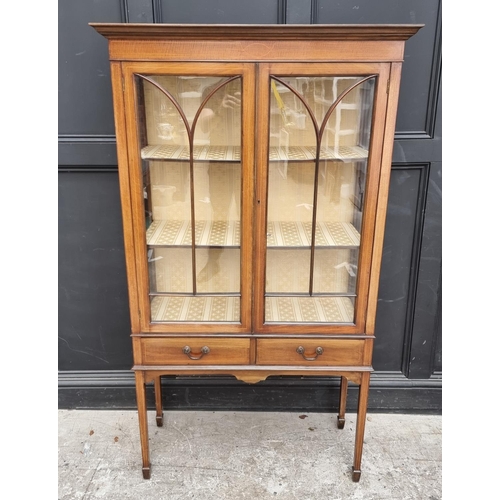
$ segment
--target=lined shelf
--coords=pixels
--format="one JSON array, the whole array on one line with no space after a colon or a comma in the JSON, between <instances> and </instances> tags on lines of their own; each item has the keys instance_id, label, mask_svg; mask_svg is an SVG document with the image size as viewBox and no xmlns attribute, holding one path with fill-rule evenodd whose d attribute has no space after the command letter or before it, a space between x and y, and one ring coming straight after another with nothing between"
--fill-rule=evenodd
<instances>
[{"instance_id":1,"label":"lined shelf","mask_svg":"<svg viewBox=\"0 0 500 500\"><path fill-rule=\"evenodd\" d=\"M208 221L198 220L195 224L195 244L198 246L213 246L236 247L240 246L240 221ZM153 246L191 246L191 224L189 220L157 220L152 222L146 233L146 240L148 245Z\"/></svg>"},{"instance_id":2,"label":"lined shelf","mask_svg":"<svg viewBox=\"0 0 500 500\"><path fill-rule=\"evenodd\" d=\"M320 297L269 297L265 298L266 316L266 322L286 323L291 322L316 323L352 323L354 316L354 306L351 298L339 296L322 296ZM153 322L179 322L183 321L192 322L204 321L221 322L237 322L240 318L240 298L232 296L194 296L190 297L170 296L154 296L151 300L151 316Z\"/></svg>"},{"instance_id":3,"label":"lined shelf","mask_svg":"<svg viewBox=\"0 0 500 500\"><path fill-rule=\"evenodd\" d=\"M202 321L219 322L236 322L240 321L240 297L230 296L194 296L190 297L172 296L154 296L151 300L151 318L153 322L163 322L167 321L176 322L198 322Z\"/></svg>"},{"instance_id":4,"label":"lined shelf","mask_svg":"<svg viewBox=\"0 0 500 500\"><path fill-rule=\"evenodd\" d=\"M210 246L239 247L241 226L240 221L206 221L198 220L195 224L195 245L200 246ZM268 223L267 230L267 248L311 247L311 223L299 222L278 221ZM190 221L170 220L156 220L151 223L146 233L146 243L151 246L191 246L191 226ZM315 247L328 247L357 248L360 244L360 234L352 224L345 222L319 222L316 227Z\"/></svg>"},{"instance_id":5,"label":"lined shelf","mask_svg":"<svg viewBox=\"0 0 500 500\"><path fill-rule=\"evenodd\" d=\"M289 147L270 147L269 152L269 161L300 161L315 160L316 156L316 146L291 146ZM337 147L320 147L320 160L354 161L368 158L368 150L358 146L341 146Z\"/></svg>"},{"instance_id":6,"label":"lined shelf","mask_svg":"<svg viewBox=\"0 0 500 500\"><path fill-rule=\"evenodd\" d=\"M269 222L267 228L267 248L292 247L309 247L311 243L312 222L300 222L278 221L276 222ZM359 247L360 243L360 234L351 223L343 222L319 222L316 226L315 247Z\"/></svg>"},{"instance_id":7,"label":"lined shelf","mask_svg":"<svg viewBox=\"0 0 500 500\"><path fill-rule=\"evenodd\" d=\"M193 149L193 157L195 161L216 161L239 162L241 158L239 146L195 146ZM148 145L141 150L141 158L145 160L168 160L189 161L189 147L176 145Z\"/></svg>"},{"instance_id":8,"label":"lined shelf","mask_svg":"<svg viewBox=\"0 0 500 500\"><path fill-rule=\"evenodd\" d=\"M241 162L241 148L238 146L195 146L193 149L193 160L199 162L206 161L237 162ZM148 145L141 150L141 159L149 160L189 161L189 149L187 146L171 145ZM269 161L306 161L315 160L316 156L316 146L301 146L279 147L274 146L269 148ZM368 150L358 146L341 146L337 147L320 147L320 160L353 161L366 159L368 156Z\"/></svg>"},{"instance_id":9,"label":"lined shelf","mask_svg":"<svg viewBox=\"0 0 500 500\"><path fill-rule=\"evenodd\" d=\"M354 306L351 298L340 296L331 296L309 297L266 297L265 302L266 313L265 311L266 322L289 323L303 322L304 323L352 323L354 316Z\"/></svg>"}]
</instances>

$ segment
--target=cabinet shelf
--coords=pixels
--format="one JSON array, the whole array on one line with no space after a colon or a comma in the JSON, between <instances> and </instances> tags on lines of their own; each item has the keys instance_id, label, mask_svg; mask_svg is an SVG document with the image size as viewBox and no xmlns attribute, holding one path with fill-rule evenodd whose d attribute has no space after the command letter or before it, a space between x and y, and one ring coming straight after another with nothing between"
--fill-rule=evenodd
<instances>
[{"instance_id":1,"label":"cabinet shelf","mask_svg":"<svg viewBox=\"0 0 500 500\"><path fill-rule=\"evenodd\" d=\"M293 323L297 322L306 323L352 323L354 305L350 298L344 296L296 297L266 297L265 301L266 313L266 322L273 323Z\"/></svg>"},{"instance_id":2,"label":"cabinet shelf","mask_svg":"<svg viewBox=\"0 0 500 500\"><path fill-rule=\"evenodd\" d=\"M195 245L201 247L230 247L237 248L240 244L240 221L203 221L197 220L195 226ZM289 248L310 247L311 241L311 223L280 221L278 222L269 222L267 228L267 248ZM190 221L168 220L158 220L152 222L146 233L146 241L149 246L191 246L191 226ZM358 248L360 243L360 234L352 224L344 222L321 222L317 224L315 243L316 247Z\"/></svg>"},{"instance_id":3,"label":"cabinet shelf","mask_svg":"<svg viewBox=\"0 0 500 500\"><path fill-rule=\"evenodd\" d=\"M194 161L199 162L209 161L212 162L241 162L241 150L239 146L195 146L193 150L193 155ZM146 160L169 161L189 161L189 148L186 146L168 145L148 145L141 150L141 159ZM269 148L269 161L308 161L315 160L316 156L316 146L301 146L279 147L274 146ZM368 156L368 151L360 146L341 146L337 147L321 147L320 152L320 160L345 161L357 161L366 159Z\"/></svg>"},{"instance_id":4,"label":"cabinet shelf","mask_svg":"<svg viewBox=\"0 0 500 500\"><path fill-rule=\"evenodd\" d=\"M195 224L195 244L198 246L212 246L239 247L240 243L240 221L209 221L197 220ZM152 222L146 233L146 241L149 246L191 246L191 224L189 220L180 221L178 220L158 220Z\"/></svg>"},{"instance_id":5,"label":"cabinet shelf","mask_svg":"<svg viewBox=\"0 0 500 500\"><path fill-rule=\"evenodd\" d=\"M193 157L196 162L206 161L237 162L241 161L240 146L195 146L193 149ZM141 149L141 158L145 160L189 161L189 147L176 145L149 145Z\"/></svg>"},{"instance_id":6,"label":"cabinet shelf","mask_svg":"<svg viewBox=\"0 0 500 500\"><path fill-rule=\"evenodd\" d=\"M271 147L269 151L269 161L302 161L315 160L316 156L316 146L291 146L289 147ZM368 151L360 146L341 146L337 147L320 147L320 160L344 161L356 161L363 160L368 158Z\"/></svg>"},{"instance_id":7,"label":"cabinet shelf","mask_svg":"<svg viewBox=\"0 0 500 500\"><path fill-rule=\"evenodd\" d=\"M151 302L151 313L152 321L157 322L211 321L224 322L234 322L239 321L239 313L240 297L230 296L193 296L189 297L175 296L154 296ZM281 323L294 322L313 323L317 322L326 323L351 323L353 316L353 302L349 297L328 296L319 297L266 297L266 314L267 322L276 322Z\"/></svg>"},{"instance_id":8,"label":"cabinet shelf","mask_svg":"<svg viewBox=\"0 0 500 500\"><path fill-rule=\"evenodd\" d=\"M280 222L269 222L267 228L267 244L268 248L310 247L311 243L311 230L312 224L309 222L278 221ZM352 224L345 222L319 222L316 227L315 244L315 248L323 247L358 248L360 244L360 234Z\"/></svg>"},{"instance_id":9,"label":"cabinet shelf","mask_svg":"<svg viewBox=\"0 0 500 500\"><path fill-rule=\"evenodd\" d=\"M188 297L176 296L154 296L151 301L151 320L154 322L197 322L201 321L218 322L236 322L240 321L240 297L236 296L192 296Z\"/></svg>"}]
</instances>

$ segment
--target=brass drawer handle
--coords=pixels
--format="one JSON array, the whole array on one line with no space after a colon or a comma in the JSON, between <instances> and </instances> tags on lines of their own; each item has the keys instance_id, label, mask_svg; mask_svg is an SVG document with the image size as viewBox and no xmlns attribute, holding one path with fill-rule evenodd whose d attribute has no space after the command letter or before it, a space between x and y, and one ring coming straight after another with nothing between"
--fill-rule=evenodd
<instances>
[{"instance_id":1,"label":"brass drawer handle","mask_svg":"<svg viewBox=\"0 0 500 500\"><path fill-rule=\"evenodd\" d=\"M305 354L305 350L303 346L299 346L296 350L297 353L302 355L303 358L308 361L315 361L319 355L323 354L323 348L319 346L315 349L316 355L312 357L307 357Z\"/></svg>"},{"instance_id":2,"label":"brass drawer handle","mask_svg":"<svg viewBox=\"0 0 500 500\"><path fill-rule=\"evenodd\" d=\"M209 353L211 349L207 346L203 346L201 349L201 353L199 356L195 356L191 355L191 350L190 346L185 345L182 350L184 354L185 354L192 360L197 360L201 359L204 355Z\"/></svg>"}]
</instances>

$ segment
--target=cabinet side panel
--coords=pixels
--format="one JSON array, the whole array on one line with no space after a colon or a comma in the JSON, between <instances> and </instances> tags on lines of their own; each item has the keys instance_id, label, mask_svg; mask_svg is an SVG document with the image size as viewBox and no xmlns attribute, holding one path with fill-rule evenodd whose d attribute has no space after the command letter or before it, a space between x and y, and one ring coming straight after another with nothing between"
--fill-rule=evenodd
<instances>
[{"instance_id":1,"label":"cabinet side panel","mask_svg":"<svg viewBox=\"0 0 500 500\"><path fill-rule=\"evenodd\" d=\"M356 312L356 323L360 325L363 331L369 334L373 333L367 324L369 286L373 264L372 259L373 251L377 244L374 227L378 215L377 208L377 193L380 184L381 172L383 168L383 145L384 137L383 133L387 107L387 96L386 92L389 69L389 65L381 65L378 75L377 87L374 105L372 132L365 198L364 215L362 231L363 244L360 254L358 273L358 298Z\"/></svg>"},{"instance_id":2,"label":"cabinet side panel","mask_svg":"<svg viewBox=\"0 0 500 500\"><path fill-rule=\"evenodd\" d=\"M124 105L121 67L119 63L111 63L111 68L113 99L115 111L114 115L115 123L119 174L120 194L121 199L124 237L128 289L130 308L131 325L132 333L138 333L140 330L140 322L138 313L137 284L135 263L136 261L134 248L133 235L132 215L130 203L130 187L128 167L127 140Z\"/></svg>"},{"instance_id":3,"label":"cabinet side panel","mask_svg":"<svg viewBox=\"0 0 500 500\"><path fill-rule=\"evenodd\" d=\"M401 74L401 63L394 63L391 67L390 82L384 139L384 143L382 155L379 194L378 198L374 237L374 244L372 256L372 264L368 300L366 333L372 334L374 333L380 272L387 208L393 148L393 143Z\"/></svg>"}]
</instances>

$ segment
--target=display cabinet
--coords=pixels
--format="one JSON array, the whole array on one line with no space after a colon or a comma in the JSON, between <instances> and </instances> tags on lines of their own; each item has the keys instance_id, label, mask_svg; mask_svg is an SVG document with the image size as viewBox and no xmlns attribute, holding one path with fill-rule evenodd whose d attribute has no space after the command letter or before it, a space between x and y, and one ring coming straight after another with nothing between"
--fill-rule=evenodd
<instances>
[{"instance_id":1,"label":"display cabinet","mask_svg":"<svg viewBox=\"0 0 500 500\"><path fill-rule=\"evenodd\" d=\"M322 25L300 26L116 24L91 24L109 43L134 362L144 478L150 478L146 384L154 382L157 426L163 425L161 377L167 375L231 375L247 383L257 383L272 375L339 377L338 428L344 427L348 381L359 386L353 471L353 481L359 481L372 358L377 297L397 103L405 41L419 30L421 25Z\"/></svg>"}]
</instances>

